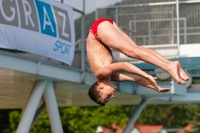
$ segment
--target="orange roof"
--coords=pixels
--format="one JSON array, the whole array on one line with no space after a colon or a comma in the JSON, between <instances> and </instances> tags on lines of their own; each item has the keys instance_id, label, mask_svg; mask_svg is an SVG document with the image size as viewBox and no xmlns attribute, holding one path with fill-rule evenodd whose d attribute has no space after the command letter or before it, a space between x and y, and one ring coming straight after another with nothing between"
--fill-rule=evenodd
<instances>
[{"instance_id":1,"label":"orange roof","mask_svg":"<svg viewBox=\"0 0 200 133\"><path fill-rule=\"evenodd\" d=\"M153 125L155 126L149 125L135 125L136 126L135 127L139 129L141 133L159 133L160 131L163 127L163 125ZM125 127L125 125L123 126L119 126L115 124L113 124L111 125L112 129L115 129L115 133L122 133ZM104 133L114 133L111 131L112 130L106 127L101 126L103 130ZM133 127L131 128L134 128L134 126Z\"/></svg>"},{"instance_id":2,"label":"orange roof","mask_svg":"<svg viewBox=\"0 0 200 133\"><path fill-rule=\"evenodd\" d=\"M163 130L163 125L141 125L138 124L134 126L133 124L132 128L136 127L141 133L159 133L162 128ZM115 129L115 133L122 133L126 125L120 126L117 125L117 124L113 124L111 125L112 129ZM189 124L186 126L181 130L175 133L186 133L183 131L187 130L187 131L191 130L193 126L192 124ZM113 132L110 128L101 126L101 127L103 131L103 133L113 133Z\"/></svg>"},{"instance_id":3,"label":"orange roof","mask_svg":"<svg viewBox=\"0 0 200 133\"><path fill-rule=\"evenodd\" d=\"M141 133L159 133L160 131L163 127L163 125L135 125L139 130Z\"/></svg>"},{"instance_id":4,"label":"orange roof","mask_svg":"<svg viewBox=\"0 0 200 133\"><path fill-rule=\"evenodd\" d=\"M115 133L122 133L125 127L126 126L119 126L115 124L113 124L111 125L112 129L115 129ZM113 132L110 128L101 126L101 127L103 131L103 133L113 133Z\"/></svg>"},{"instance_id":5,"label":"orange roof","mask_svg":"<svg viewBox=\"0 0 200 133\"><path fill-rule=\"evenodd\" d=\"M181 130L175 133L185 133L185 131L193 130L192 129L193 125L191 124L189 124L186 126Z\"/></svg>"},{"instance_id":6,"label":"orange roof","mask_svg":"<svg viewBox=\"0 0 200 133\"><path fill-rule=\"evenodd\" d=\"M112 133L112 130L106 127L101 126L101 127L103 131L103 133Z\"/></svg>"}]
</instances>

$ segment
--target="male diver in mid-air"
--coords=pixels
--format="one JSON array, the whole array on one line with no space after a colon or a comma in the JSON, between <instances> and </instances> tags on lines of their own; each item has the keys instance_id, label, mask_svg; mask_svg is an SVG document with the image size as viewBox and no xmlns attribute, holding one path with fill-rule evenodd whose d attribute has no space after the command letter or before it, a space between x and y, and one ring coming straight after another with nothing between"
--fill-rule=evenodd
<instances>
[{"instance_id":1,"label":"male diver in mid-air","mask_svg":"<svg viewBox=\"0 0 200 133\"><path fill-rule=\"evenodd\" d=\"M97 82L94 83L89 90L88 94L93 101L103 106L112 98L114 97L117 87L113 85L111 81L129 81L136 82L144 86L155 90L158 92L165 92L169 91L169 88L162 88L158 86L155 80L157 78L149 75L133 65L127 62L115 62L110 48L111 48L120 52L131 58L138 59L157 66L164 70L171 75L174 80L179 84L184 84L188 79L188 77L182 68L181 64L177 61L171 62L155 51L151 49L146 48L136 45L134 41L119 28L116 23L109 19L105 18L97 19L91 26L90 31L87 38L87 55L90 66L93 72L97 79ZM119 73L119 71L124 71L128 73Z\"/></svg>"}]
</instances>

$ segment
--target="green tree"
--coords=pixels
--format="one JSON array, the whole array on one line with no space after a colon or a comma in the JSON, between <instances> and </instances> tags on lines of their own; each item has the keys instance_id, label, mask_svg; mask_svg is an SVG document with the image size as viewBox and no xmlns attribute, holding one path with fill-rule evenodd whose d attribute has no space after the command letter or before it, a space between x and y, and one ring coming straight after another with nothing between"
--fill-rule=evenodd
<instances>
[{"instance_id":1,"label":"green tree","mask_svg":"<svg viewBox=\"0 0 200 133\"><path fill-rule=\"evenodd\" d=\"M196 110L194 113L196 114L191 118L193 119L189 119L189 121L193 126L193 130L186 133L200 133L200 112L199 114L200 105L197 105Z\"/></svg>"},{"instance_id":2,"label":"green tree","mask_svg":"<svg viewBox=\"0 0 200 133\"><path fill-rule=\"evenodd\" d=\"M127 123L128 122L128 118L124 112L124 108L123 108L120 106L107 106L103 107L78 107L66 108L62 109L61 113L64 130L66 130L70 133L81 133L94 132L98 126L103 125L108 127L112 124L115 123L119 125L123 125Z\"/></svg>"},{"instance_id":3,"label":"green tree","mask_svg":"<svg viewBox=\"0 0 200 133\"><path fill-rule=\"evenodd\" d=\"M157 124L161 124L168 128L181 128L190 123L188 121L193 119L193 117L198 110L197 111L197 106L193 104L169 104L171 105L165 104L167 105L148 105L143 111L139 117L139 118L137 121L137 123L142 124L149 124L153 125Z\"/></svg>"},{"instance_id":4,"label":"green tree","mask_svg":"<svg viewBox=\"0 0 200 133\"><path fill-rule=\"evenodd\" d=\"M121 106L107 106L103 107L72 107L60 108L59 110L63 126L64 132L73 133L75 133L94 132L99 125L109 126L113 123L115 123L119 125L123 125L127 123L128 122L128 118L125 112L123 111L129 111L130 109L125 108ZM32 127L30 131L30 133L36 133L40 132L51 133L50 125L48 117L47 111L44 111L33 126ZM12 111L10 114L10 122L12 131L15 132L20 119L23 113L23 111Z\"/></svg>"},{"instance_id":5,"label":"green tree","mask_svg":"<svg viewBox=\"0 0 200 133\"><path fill-rule=\"evenodd\" d=\"M50 125L47 112L46 111L46 110L43 112L42 113L38 119L34 124L29 132L30 133L40 133L38 132L47 133L51 133ZM9 117L10 115L10 125L13 133L15 133L18 125L23 114L23 110L17 110L10 112Z\"/></svg>"},{"instance_id":6,"label":"green tree","mask_svg":"<svg viewBox=\"0 0 200 133\"><path fill-rule=\"evenodd\" d=\"M98 126L105 126L110 127L114 123L118 125L125 125L128 121L134 112L137 106L129 105L131 106L109 106L101 107L97 106L91 107L67 107L59 108L59 110L64 131L68 133L81 133L94 132ZM196 116L199 109L198 105L190 104L168 104L164 105L147 105L144 109L136 122L138 124L151 124L149 125L161 124L168 128L181 128L188 124L192 121L198 121L199 116ZM40 132L51 133L51 131L48 116L46 111L44 111L33 126L30 131L30 133L36 133ZM22 112L16 111L10 112L10 121L13 131L15 131L19 122Z\"/></svg>"}]
</instances>

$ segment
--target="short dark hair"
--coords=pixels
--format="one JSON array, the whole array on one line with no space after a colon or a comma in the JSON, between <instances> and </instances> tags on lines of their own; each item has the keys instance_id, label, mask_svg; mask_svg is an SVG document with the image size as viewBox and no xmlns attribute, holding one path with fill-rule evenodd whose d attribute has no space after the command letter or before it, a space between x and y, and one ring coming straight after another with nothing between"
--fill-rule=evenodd
<instances>
[{"instance_id":1,"label":"short dark hair","mask_svg":"<svg viewBox=\"0 0 200 133\"><path fill-rule=\"evenodd\" d=\"M88 94L91 99L92 100L98 104L102 106L105 106L105 103L101 102L100 98L101 98L102 93L98 92L97 87L98 87L98 83L96 81L90 88L88 92Z\"/></svg>"}]
</instances>

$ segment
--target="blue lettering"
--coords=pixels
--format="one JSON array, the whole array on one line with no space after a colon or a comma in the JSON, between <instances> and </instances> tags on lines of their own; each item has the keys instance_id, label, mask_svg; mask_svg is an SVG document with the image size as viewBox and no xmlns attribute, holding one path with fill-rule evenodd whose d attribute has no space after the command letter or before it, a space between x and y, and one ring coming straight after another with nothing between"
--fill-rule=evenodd
<instances>
[{"instance_id":1,"label":"blue lettering","mask_svg":"<svg viewBox=\"0 0 200 133\"><path fill-rule=\"evenodd\" d=\"M70 53L71 45L64 43L63 43L60 41L56 41L55 44L54 51L59 52L59 50L62 54L66 54L69 55Z\"/></svg>"},{"instance_id":2,"label":"blue lettering","mask_svg":"<svg viewBox=\"0 0 200 133\"><path fill-rule=\"evenodd\" d=\"M70 51L71 45L67 45L66 53L69 55Z\"/></svg>"},{"instance_id":3,"label":"blue lettering","mask_svg":"<svg viewBox=\"0 0 200 133\"><path fill-rule=\"evenodd\" d=\"M59 42L59 50L60 48L62 52L62 42Z\"/></svg>"},{"instance_id":4,"label":"blue lettering","mask_svg":"<svg viewBox=\"0 0 200 133\"><path fill-rule=\"evenodd\" d=\"M54 51L56 51L60 48L58 48L59 41L56 41L54 49Z\"/></svg>"},{"instance_id":5,"label":"blue lettering","mask_svg":"<svg viewBox=\"0 0 200 133\"><path fill-rule=\"evenodd\" d=\"M61 53L64 54L66 50L66 44L64 42L61 49Z\"/></svg>"}]
</instances>

